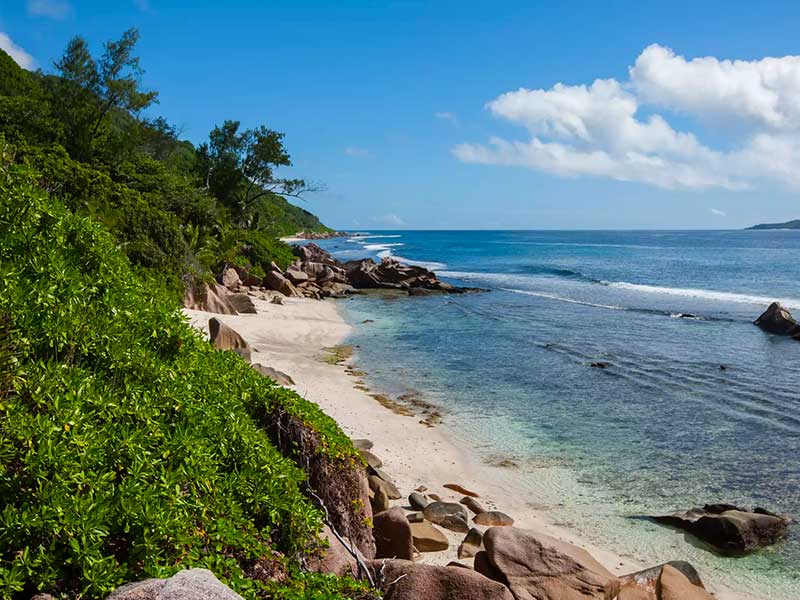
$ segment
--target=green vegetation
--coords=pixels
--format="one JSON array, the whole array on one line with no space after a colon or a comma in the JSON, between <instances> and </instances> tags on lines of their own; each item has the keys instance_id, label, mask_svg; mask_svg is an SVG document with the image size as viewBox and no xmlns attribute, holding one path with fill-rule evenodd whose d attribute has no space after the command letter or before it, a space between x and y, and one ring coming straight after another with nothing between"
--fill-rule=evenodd
<instances>
[{"instance_id":1,"label":"green vegetation","mask_svg":"<svg viewBox=\"0 0 800 600\"><path fill-rule=\"evenodd\" d=\"M42 187L73 211L98 219L111 231L134 265L154 271L160 278L182 279L185 284L204 279L227 263L260 273L267 271L273 260L282 267L292 260L290 249L276 238L302 230L329 231L314 215L288 201L314 189L301 179L280 178L277 171L292 164L281 134L264 126L243 130L238 121L227 121L210 132L208 142L196 148L189 142L179 140L178 131L162 118L144 118L141 113L157 102L157 93L141 89L142 69L134 53L138 33L129 29L118 41L108 42L101 57L95 60L83 38L74 38L55 65L58 75L26 72L0 49L0 128L17 162L29 164L40 174Z\"/></svg>"},{"instance_id":2,"label":"green vegetation","mask_svg":"<svg viewBox=\"0 0 800 600\"><path fill-rule=\"evenodd\" d=\"M788 229L800 229L800 219L779 223L772 223L760 224L746 228L752 230L765 230Z\"/></svg>"},{"instance_id":3,"label":"green vegetation","mask_svg":"<svg viewBox=\"0 0 800 600\"><path fill-rule=\"evenodd\" d=\"M294 393L274 386L231 352L217 352L185 323L173 298L156 292L138 277L102 225L68 211L39 188L39 174L17 165L5 164L0 169L0 327L0 500L0 591L5 598L28 597L37 590L100 599L119 584L138 578L166 576L185 566L207 566L245 597L308 598L351 597L362 589L352 581L302 573L292 558L299 555L321 525L321 514L302 493L306 475L277 450L263 426L264 416L278 411L292 415L316 430L324 441L321 451L341 460L357 460L351 445L331 419ZM257 576L265 570L292 574L283 584Z\"/></svg>"},{"instance_id":4,"label":"green vegetation","mask_svg":"<svg viewBox=\"0 0 800 600\"><path fill-rule=\"evenodd\" d=\"M227 261L261 274L272 259L285 265L292 255L274 236L302 229L324 229L313 216L289 204L279 193L300 194L304 182L278 179L272 169L289 164L280 134L262 128L242 132L236 123L225 123L200 150L181 140L163 120L146 121L138 113L157 97L139 88L140 67L133 53L137 35L133 30L108 46L96 63L82 39L73 40L58 65L61 77L23 72L0 50L0 575L0 598L28 598L39 590L64 598L102 598L121 583L148 577L165 577L184 567L205 566L246 598L319 599L375 597L357 581L304 572L302 558L316 547L323 514L309 498L310 478L285 440L275 440L275 423L288 420L310 432L316 443L304 462L332 470L351 468L361 460L335 422L313 404L263 378L233 353L216 351L186 323L179 310L180 283L206 278Z\"/></svg>"}]
</instances>

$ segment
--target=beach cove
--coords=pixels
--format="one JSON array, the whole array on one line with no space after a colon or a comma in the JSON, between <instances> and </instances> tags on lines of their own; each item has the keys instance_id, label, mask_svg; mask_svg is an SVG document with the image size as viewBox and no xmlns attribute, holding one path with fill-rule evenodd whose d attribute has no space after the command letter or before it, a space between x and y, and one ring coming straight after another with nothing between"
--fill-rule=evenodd
<instances>
[{"instance_id":1,"label":"beach cove","mask_svg":"<svg viewBox=\"0 0 800 600\"><path fill-rule=\"evenodd\" d=\"M194 327L206 331L209 318L216 317L238 332L252 346L252 364L263 364L288 374L294 381L293 389L332 416L351 439L369 439L375 444L372 452L378 455L404 497L392 505L407 506L407 496L421 485L447 501L457 502L463 495L442 486L447 483L456 483L479 494L485 507L505 512L515 518L515 526L555 537L582 547L613 573L619 575L636 571L650 565L633 557L619 555L615 550L581 536L577 530L554 523L545 510L536 510L536 492L523 483L516 468L510 462L503 466L490 464L444 423L433 428L424 422L421 414L401 414L375 399L376 391L363 386L363 372L359 370L359 348L351 358L345 344L355 329L343 317L343 300L319 301L286 297L281 305L254 298L257 314L221 315L192 310L185 311ZM442 528L450 543L448 551L419 554L418 561L424 564L445 565L457 559L456 550L464 536ZM752 600L768 597L737 591L701 570L705 583L721 600ZM684 559L677 552L671 559Z\"/></svg>"}]
</instances>

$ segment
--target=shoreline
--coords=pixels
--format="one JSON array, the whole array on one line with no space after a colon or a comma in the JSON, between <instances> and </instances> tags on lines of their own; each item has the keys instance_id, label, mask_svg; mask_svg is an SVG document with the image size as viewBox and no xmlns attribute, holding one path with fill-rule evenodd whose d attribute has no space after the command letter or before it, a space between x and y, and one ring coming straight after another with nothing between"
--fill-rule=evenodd
<instances>
[{"instance_id":1,"label":"shoreline","mask_svg":"<svg viewBox=\"0 0 800 600\"><path fill-rule=\"evenodd\" d=\"M253 298L258 313L229 316L185 309L192 325L206 332L209 318L216 317L235 329L253 347L252 361L286 372L295 382L292 388L331 416L351 439L366 438L374 443L373 453L383 460L383 469L391 475L404 498L390 502L394 506L407 506L407 496L421 484L444 500L457 502L463 495L442 487L447 483L456 483L479 494L486 508L503 511L514 518L516 527L548 535L583 548L615 575L630 573L653 565L640 563L594 543L568 528L555 524L546 513L531 506L514 470L486 463L443 423L433 427L424 423L419 412L411 415L392 410L374 397L381 390L369 390L360 379L356 356L346 356L331 350L344 344L354 329L345 319L336 301L286 298L281 306ZM457 548L465 535L442 529L450 544L449 550L432 553L421 553L417 563L444 565L452 561L471 564L471 559L457 560ZM718 586L709 586L719 600L756 600L755 596L740 593Z\"/></svg>"}]
</instances>

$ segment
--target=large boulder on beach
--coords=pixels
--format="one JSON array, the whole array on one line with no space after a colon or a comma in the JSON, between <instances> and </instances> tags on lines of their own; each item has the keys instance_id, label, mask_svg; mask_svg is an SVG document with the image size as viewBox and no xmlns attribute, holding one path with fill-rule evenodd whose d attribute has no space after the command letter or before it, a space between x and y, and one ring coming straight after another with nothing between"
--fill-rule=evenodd
<instances>
[{"instance_id":1,"label":"large boulder on beach","mask_svg":"<svg viewBox=\"0 0 800 600\"><path fill-rule=\"evenodd\" d=\"M312 242L307 244L293 246L292 250L293 254L299 258L303 262L310 262L334 265L338 263L331 255L316 244Z\"/></svg>"},{"instance_id":2,"label":"large boulder on beach","mask_svg":"<svg viewBox=\"0 0 800 600\"><path fill-rule=\"evenodd\" d=\"M277 271L269 271L264 278L264 284L266 288L281 292L284 296L297 297L302 297L302 293L297 290L297 289L284 275Z\"/></svg>"},{"instance_id":3,"label":"large boulder on beach","mask_svg":"<svg viewBox=\"0 0 800 600\"><path fill-rule=\"evenodd\" d=\"M217 350L231 350L237 353L249 362L251 355L251 350L249 344L233 329L220 321L216 317L212 317L208 322L211 343Z\"/></svg>"},{"instance_id":4,"label":"large boulder on beach","mask_svg":"<svg viewBox=\"0 0 800 600\"><path fill-rule=\"evenodd\" d=\"M372 561L372 566L385 600L515 600L505 586L467 568L418 564L402 560Z\"/></svg>"},{"instance_id":5,"label":"large boulder on beach","mask_svg":"<svg viewBox=\"0 0 800 600\"><path fill-rule=\"evenodd\" d=\"M436 552L446 550L449 546L449 542L444 533L439 530L429 522L423 521L410 523L414 545L419 552Z\"/></svg>"},{"instance_id":6,"label":"large boulder on beach","mask_svg":"<svg viewBox=\"0 0 800 600\"><path fill-rule=\"evenodd\" d=\"M236 269L227 266L223 271L220 277L221 284L230 291L234 292L238 291L242 284L240 277Z\"/></svg>"},{"instance_id":7,"label":"large boulder on beach","mask_svg":"<svg viewBox=\"0 0 800 600\"><path fill-rule=\"evenodd\" d=\"M617 600L657 600L658 583L665 565L677 570L694 586L705 589L697 570L689 563L685 561L671 561L666 563L652 567L626 575L620 576L621 589Z\"/></svg>"},{"instance_id":8,"label":"large boulder on beach","mask_svg":"<svg viewBox=\"0 0 800 600\"><path fill-rule=\"evenodd\" d=\"M373 520L373 534L376 546L376 558L396 558L409 560L413 559L414 549L411 527L402 508L392 507L385 511L374 515Z\"/></svg>"},{"instance_id":9,"label":"large boulder on beach","mask_svg":"<svg viewBox=\"0 0 800 600\"><path fill-rule=\"evenodd\" d=\"M366 559L356 547L346 537L341 541L326 524L319 537L326 542L327 547L321 548L318 555L310 557L307 561L308 569L313 572L341 576L351 575L358 578L359 572L358 558L364 563Z\"/></svg>"},{"instance_id":10,"label":"large boulder on beach","mask_svg":"<svg viewBox=\"0 0 800 600\"><path fill-rule=\"evenodd\" d=\"M398 489L392 482L384 480L374 475L368 475L368 483L371 490L375 493L378 489L382 489L389 499L399 499L402 497Z\"/></svg>"},{"instance_id":11,"label":"large boulder on beach","mask_svg":"<svg viewBox=\"0 0 800 600\"><path fill-rule=\"evenodd\" d=\"M424 507L423 512L427 520L433 523L437 524L448 517L456 517L460 518L466 522L468 518L466 511L461 504L450 502L435 501L428 504Z\"/></svg>"},{"instance_id":12,"label":"large boulder on beach","mask_svg":"<svg viewBox=\"0 0 800 600\"><path fill-rule=\"evenodd\" d=\"M256 314L257 311L251 297L244 293L234 293L228 295L227 299L237 312L243 314Z\"/></svg>"},{"instance_id":13,"label":"large boulder on beach","mask_svg":"<svg viewBox=\"0 0 800 600\"><path fill-rule=\"evenodd\" d=\"M242 600L242 597L237 594L218 580L212 572L206 569L195 568L179 571L168 579L150 579L123 585L108 596L107 600Z\"/></svg>"},{"instance_id":14,"label":"large boulder on beach","mask_svg":"<svg viewBox=\"0 0 800 600\"><path fill-rule=\"evenodd\" d=\"M620 583L618 579L583 549L548 536L512 527L492 527L485 532L483 539L486 554L485 558L503 577L516 599L557 600L609 600L618 592Z\"/></svg>"},{"instance_id":15,"label":"large boulder on beach","mask_svg":"<svg viewBox=\"0 0 800 600\"><path fill-rule=\"evenodd\" d=\"M653 517L655 522L684 530L710 545L722 553L743 554L774 544L784 538L788 534L789 517L776 514L758 507L752 511L729 504L712 504L682 512Z\"/></svg>"},{"instance_id":16,"label":"large boulder on beach","mask_svg":"<svg viewBox=\"0 0 800 600\"><path fill-rule=\"evenodd\" d=\"M713 600L713 597L703 588L693 584L682 572L668 564L663 567L658 581L657 592L659 600Z\"/></svg>"},{"instance_id":17,"label":"large boulder on beach","mask_svg":"<svg viewBox=\"0 0 800 600\"><path fill-rule=\"evenodd\" d=\"M473 518L473 523L484 526L512 526L514 523L514 519L503 512L497 511L485 511L475 515Z\"/></svg>"},{"instance_id":18,"label":"large boulder on beach","mask_svg":"<svg viewBox=\"0 0 800 600\"><path fill-rule=\"evenodd\" d=\"M483 534L476 528L471 528L466 535L464 539L457 549L457 555L459 559L473 557L482 549L482 542Z\"/></svg>"},{"instance_id":19,"label":"large boulder on beach","mask_svg":"<svg viewBox=\"0 0 800 600\"><path fill-rule=\"evenodd\" d=\"M199 289L188 288L185 293L183 303L185 308L219 314L237 315L237 311L234 306L230 303L228 290L219 284L214 283L212 284L203 284Z\"/></svg>"},{"instance_id":20,"label":"large boulder on beach","mask_svg":"<svg viewBox=\"0 0 800 600\"><path fill-rule=\"evenodd\" d=\"M788 310L783 307L777 302L773 302L753 323L768 332L775 334L800 337L800 326Z\"/></svg>"},{"instance_id":21,"label":"large boulder on beach","mask_svg":"<svg viewBox=\"0 0 800 600\"><path fill-rule=\"evenodd\" d=\"M279 370L260 364L252 364L251 366L262 375L271 379L280 386L289 386L295 384L294 380L287 374Z\"/></svg>"}]
</instances>

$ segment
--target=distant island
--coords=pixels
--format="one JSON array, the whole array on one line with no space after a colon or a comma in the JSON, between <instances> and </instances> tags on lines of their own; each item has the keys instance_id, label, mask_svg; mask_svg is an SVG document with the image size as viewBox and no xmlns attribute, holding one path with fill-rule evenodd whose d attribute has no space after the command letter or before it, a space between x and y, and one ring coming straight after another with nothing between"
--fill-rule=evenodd
<instances>
[{"instance_id":1,"label":"distant island","mask_svg":"<svg viewBox=\"0 0 800 600\"><path fill-rule=\"evenodd\" d=\"M780 223L775 223L757 224L746 229L750 230L766 230L789 229L800 229L800 219L798 219Z\"/></svg>"}]
</instances>

